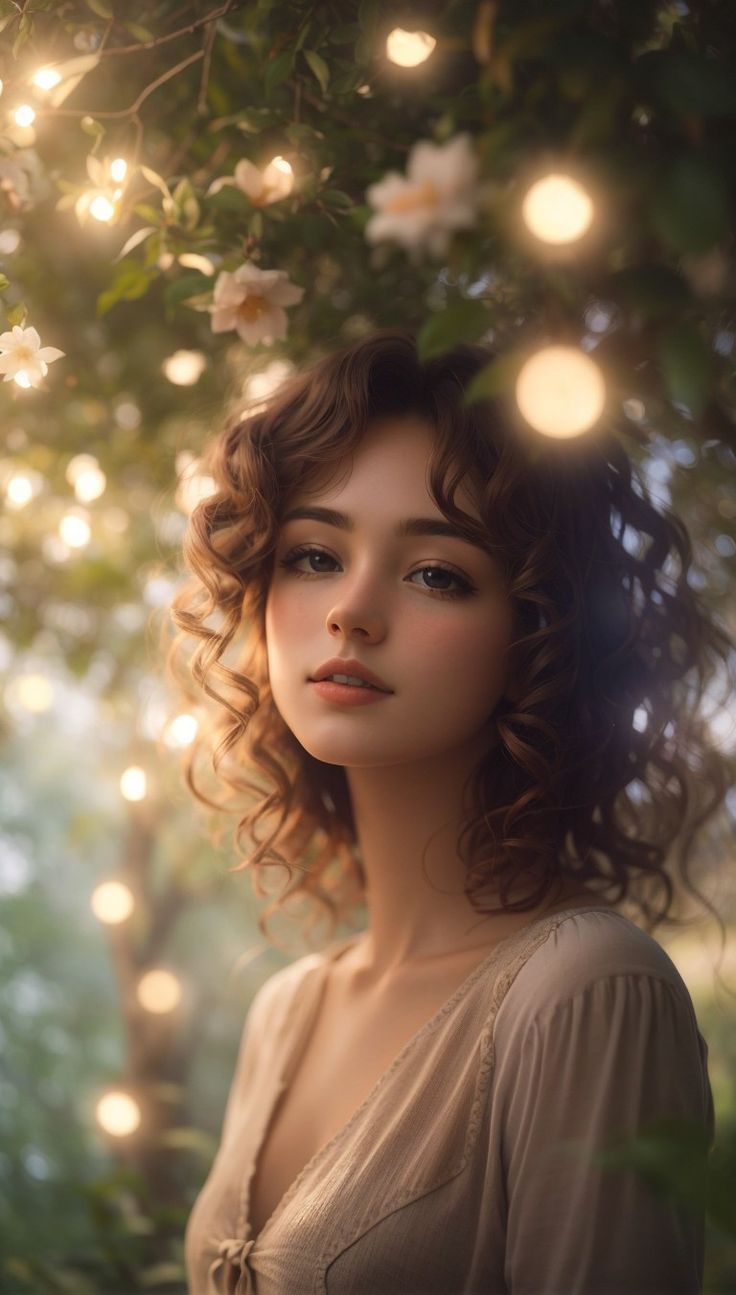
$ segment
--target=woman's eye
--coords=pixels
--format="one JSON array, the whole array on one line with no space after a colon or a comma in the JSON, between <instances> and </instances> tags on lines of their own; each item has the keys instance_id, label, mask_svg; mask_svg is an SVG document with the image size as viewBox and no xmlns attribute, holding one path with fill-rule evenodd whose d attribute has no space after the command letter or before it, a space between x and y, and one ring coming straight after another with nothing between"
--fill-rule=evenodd
<instances>
[{"instance_id":1,"label":"woman's eye","mask_svg":"<svg viewBox=\"0 0 736 1295\"><path fill-rule=\"evenodd\" d=\"M441 597L452 598L475 592L470 583L451 569L441 564L427 564L411 573L412 577L430 572L433 580L439 576L441 580L454 581L459 588L436 587L433 583L423 587ZM279 563L281 567L293 570L293 574L299 577L326 573L326 567L309 570L299 570L296 566L297 562L306 559L311 563L315 561L331 563L337 565L336 560L323 551L313 547L307 546L293 551Z\"/></svg>"}]
</instances>

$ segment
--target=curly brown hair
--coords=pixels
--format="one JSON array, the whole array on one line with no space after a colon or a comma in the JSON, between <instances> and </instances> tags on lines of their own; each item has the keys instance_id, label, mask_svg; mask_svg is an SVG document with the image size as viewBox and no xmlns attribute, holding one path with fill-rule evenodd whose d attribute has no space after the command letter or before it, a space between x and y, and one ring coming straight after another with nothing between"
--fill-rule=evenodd
<instances>
[{"instance_id":1,"label":"curly brown hair","mask_svg":"<svg viewBox=\"0 0 736 1295\"><path fill-rule=\"evenodd\" d=\"M466 869L465 894L479 914L535 908L564 874L643 916L647 931L673 916L675 863L686 890L704 900L687 873L695 833L718 808L733 780L731 764L710 738L700 706L707 687L725 664L726 690L734 642L687 582L693 553L687 529L671 511L656 507L619 434L604 428L572 440L554 440L524 431L504 395L466 401L468 383L495 355L483 345L462 345L422 363L410 329L381 329L321 358L211 439L199 463L216 488L192 510L183 544L183 560L192 577L173 597L169 613L178 631L167 655L167 672L181 683L182 648L191 637L201 640L186 658L186 688L192 698L191 679L215 704L182 762L186 785L198 800L214 809L241 813L233 840L246 857L232 869L252 868L256 894L267 895L262 871L277 865L288 873L281 893L258 920L263 934L273 911L307 903L312 920L326 911L333 932L366 898L345 768L312 758L286 726L269 691L264 616L283 503L297 486L307 490L333 467L339 472L373 421L386 416L422 416L435 429L429 476L433 500L464 536L481 541L501 563L517 621L511 652L515 700L504 695L493 714L498 739L466 785L469 810L456 842ZM194 781L198 754L207 755L208 770L232 792L227 802L213 800ZM454 493L465 476L474 483L482 525L454 506ZM509 889L524 876L539 884L525 899L509 900ZM480 907L481 892L496 890L502 907Z\"/></svg>"}]
</instances>

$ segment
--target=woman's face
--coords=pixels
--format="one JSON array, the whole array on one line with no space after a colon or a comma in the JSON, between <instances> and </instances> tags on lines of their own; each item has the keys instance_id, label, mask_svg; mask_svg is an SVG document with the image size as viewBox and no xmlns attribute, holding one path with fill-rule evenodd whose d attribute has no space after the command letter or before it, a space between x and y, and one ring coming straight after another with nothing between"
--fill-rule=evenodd
<instances>
[{"instance_id":1,"label":"woman's face","mask_svg":"<svg viewBox=\"0 0 736 1295\"><path fill-rule=\"evenodd\" d=\"M385 419L372 425L356 453L348 480L308 495L300 490L289 499L278 539L266 609L266 644L271 691L280 715L301 745L318 761L350 767L404 764L451 752L478 740L507 683L506 650L512 635L513 615L498 566L490 555L460 537L427 534L399 535L399 524L412 517L447 522L430 496L427 471L433 440L432 425L414 417ZM321 696L310 679L332 657L354 657L380 677L393 692L367 705L346 706ZM319 506L339 511L352 521L350 530L309 518L286 520L291 510ZM457 505L477 520L480 515L465 481L454 497ZM283 566L304 545L321 553L297 557L293 565Z\"/></svg>"}]
</instances>

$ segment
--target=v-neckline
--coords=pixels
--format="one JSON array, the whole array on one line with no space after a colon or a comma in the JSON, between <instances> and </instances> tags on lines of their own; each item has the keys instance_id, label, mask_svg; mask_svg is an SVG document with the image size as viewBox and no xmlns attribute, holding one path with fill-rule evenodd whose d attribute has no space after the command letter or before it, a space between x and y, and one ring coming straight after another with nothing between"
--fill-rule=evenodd
<instances>
[{"instance_id":1,"label":"v-neckline","mask_svg":"<svg viewBox=\"0 0 736 1295\"><path fill-rule=\"evenodd\" d=\"M250 1214L252 1187L259 1164L260 1155L270 1131L279 1098L289 1089L305 1051L310 1029L317 1017L325 992L328 968L362 936L363 932L343 938L321 954L322 961L312 970L320 975L311 1010L302 1022L302 1027L281 1062L279 1077L256 1145L250 1155L248 1175L243 1188L244 1206L241 1218L247 1229L247 1240L257 1244L282 1213L304 1179L334 1145L344 1137L372 1102L407 1054L460 999L493 961L503 947L530 935L534 929L547 922L560 921L575 912L617 912L608 905L579 905L540 917L499 941L490 952L468 975L433 1016L413 1034L388 1067L380 1076L367 1096L337 1133L314 1152L285 1191L255 1237L252 1233Z\"/></svg>"}]
</instances>

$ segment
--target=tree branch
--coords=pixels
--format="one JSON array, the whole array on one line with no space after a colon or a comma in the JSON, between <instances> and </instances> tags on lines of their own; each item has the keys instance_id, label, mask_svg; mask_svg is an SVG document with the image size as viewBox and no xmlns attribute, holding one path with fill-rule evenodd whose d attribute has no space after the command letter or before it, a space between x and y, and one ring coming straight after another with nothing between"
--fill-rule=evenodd
<instances>
[{"instance_id":1,"label":"tree branch","mask_svg":"<svg viewBox=\"0 0 736 1295\"><path fill-rule=\"evenodd\" d=\"M163 84L193 63L205 56L204 48L195 53L168 70L143 90L133 104L125 109L110 111L98 111L65 109L52 109L41 111L38 115L82 117L89 116L98 119L108 119L135 116L148 96Z\"/></svg>"},{"instance_id":2,"label":"tree branch","mask_svg":"<svg viewBox=\"0 0 736 1295\"><path fill-rule=\"evenodd\" d=\"M244 7L244 0L229 0L225 4L187 26L148 41L124 46L113 47L100 51L101 57L126 54L150 49L191 33L202 27L215 22L233 9Z\"/></svg>"}]
</instances>

